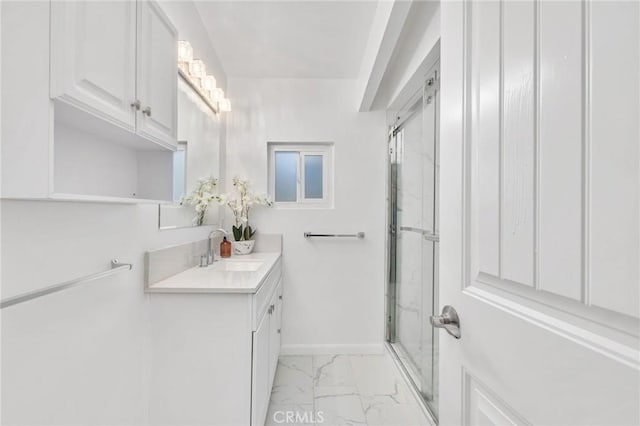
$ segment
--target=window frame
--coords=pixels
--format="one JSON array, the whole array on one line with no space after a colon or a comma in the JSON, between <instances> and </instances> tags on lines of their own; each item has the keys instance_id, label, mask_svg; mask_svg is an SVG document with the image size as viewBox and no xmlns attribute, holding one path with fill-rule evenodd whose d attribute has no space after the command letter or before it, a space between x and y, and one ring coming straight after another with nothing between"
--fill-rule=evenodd
<instances>
[{"instance_id":1,"label":"window frame","mask_svg":"<svg viewBox=\"0 0 640 426\"><path fill-rule=\"evenodd\" d=\"M325 208L333 208L333 143L325 142L303 143L269 142L268 145L269 192L275 208L316 208L320 209ZM297 177L296 188L296 201L276 201L275 194L275 158L276 152L295 152L299 154L298 157L296 173ZM304 158L307 156L322 156L322 186L323 198L305 198L305 163Z\"/></svg>"}]
</instances>

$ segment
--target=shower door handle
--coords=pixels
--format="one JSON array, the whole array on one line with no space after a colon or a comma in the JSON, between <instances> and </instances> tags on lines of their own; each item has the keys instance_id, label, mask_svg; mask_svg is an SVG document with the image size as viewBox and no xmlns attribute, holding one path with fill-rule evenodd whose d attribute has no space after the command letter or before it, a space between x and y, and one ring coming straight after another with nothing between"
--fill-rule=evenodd
<instances>
[{"instance_id":1,"label":"shower door handle","mask_svg":"<svg viewBox=\"0 0 640 426\"><path fill-rule=\"evenodd\" d=\"M423 234L424 239L434 242L439 242L439 235L426 231L424 231Z\"/></svg>"},{"instance_id":2,"label":"shower door handle","mask_svg":"<svg viewBox=\"0 0 640 426\"><path fill-rule=\"evenodd\" d=\"M400 229L402 231L407 231L422 234L423 238L429 241L435 242L439 242L439 234L432 233L431 231L425 230L421 228L411 227L405 226L401 226ZM392 235L395 231L395 228L392 229Z\"/></svg>"},{"instance_id":3,"label":"shower door handle","mask_svg":"<svg viewBox=\"0 0 640 426\"><path fill-rule=\"evenodd\" d=\"M461 339L460 323L459 318L456 311L452 306L447 305L443 307L442 314L437 316L430 316L430 321L431 325L435 328L443 328L452 336L457 339Z\"/></svg>"}]
</instances>

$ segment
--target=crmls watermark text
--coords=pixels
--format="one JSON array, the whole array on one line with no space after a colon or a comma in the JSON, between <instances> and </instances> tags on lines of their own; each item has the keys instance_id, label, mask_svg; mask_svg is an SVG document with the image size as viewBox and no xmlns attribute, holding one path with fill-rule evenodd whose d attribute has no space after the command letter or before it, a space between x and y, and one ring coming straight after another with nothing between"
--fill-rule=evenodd
<instances>
[{"instance_id":1,"label":"crmls watermark text","mask_svg":"<svg viewBox=\"0 0 640 426\"><path fill-rule=\"evenodd\" d=\"M325 420L323 411L302 411L304 412L296 411L277 411L273 413L273 419L275 423L280 424L294 424L322 424Z\"/></svg>"}]
</instances>

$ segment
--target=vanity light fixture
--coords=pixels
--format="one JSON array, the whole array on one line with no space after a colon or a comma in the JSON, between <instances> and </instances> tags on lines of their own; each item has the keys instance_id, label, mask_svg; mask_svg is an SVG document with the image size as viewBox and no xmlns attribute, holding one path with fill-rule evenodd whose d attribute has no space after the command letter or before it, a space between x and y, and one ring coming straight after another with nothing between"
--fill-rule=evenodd
<instances>
[{"instance_id":1,"label":"vanity light fixture","mask_svg":"<svg viewBox=\"0 0 640 426\"><path fill-rule=\"evenodd\" d=\"M217 83L214 75L207 75L205 63L200 59L193 59L193 49L191 45L188 41L182 40L178 42L178 66L179 74L200 96L216 113L231 111L231 107L230 100L225 98L224 91L217 87Z\"/></svg>"}]
</instances>

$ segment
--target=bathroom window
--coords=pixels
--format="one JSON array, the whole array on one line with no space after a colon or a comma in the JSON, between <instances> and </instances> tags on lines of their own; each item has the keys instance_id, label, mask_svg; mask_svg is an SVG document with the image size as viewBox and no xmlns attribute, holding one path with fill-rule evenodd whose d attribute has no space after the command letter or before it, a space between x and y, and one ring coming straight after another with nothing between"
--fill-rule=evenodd
<instances>
[{"instance_id":1,"label":"bathroom window","mask_svg":"<svg viewBox=\"0 0 640 426\"><path fill-rule=\"evenodd\" d=\"M269 155L270 187L271 196L278 207L307 208L332 208L332 171L333 145L329 143L299 144L282 143L269 143Z\"/></svg>"}]
</instances>

